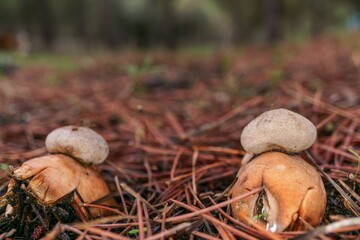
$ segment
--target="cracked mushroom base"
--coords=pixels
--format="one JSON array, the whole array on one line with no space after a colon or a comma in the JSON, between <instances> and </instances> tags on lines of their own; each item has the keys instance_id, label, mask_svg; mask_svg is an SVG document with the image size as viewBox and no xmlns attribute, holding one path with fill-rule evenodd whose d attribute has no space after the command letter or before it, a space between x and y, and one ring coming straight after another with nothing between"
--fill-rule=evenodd
<instances>
[{"instance_id":1,"label":"cracked mushroom base","mask_svg":"<svg viewBox=\"0 0 360 240\"><path fill-rule=\"evenodd\" d=\"M17 234L24 231L30 233L41 226L46 231L57 222L71 222L76 219L87 219L110 215L114 213L105 209L80 207L77 203L84 202L91 203L109 195L110 191L105 182L97 171L92 167L84 165L69 157L62 154L53 154L26 161L22 166L12 171L7 193L0 198L1 202L0 208L6 211L0 215L0 231L13 228L18 229ZM105 205L114 206L115 202L113 198L109 198L99 203Z\"/></svg>"},{"instance_id":2,"label":"cracked mushroom base","mask_svg":"<svg viewBox=\"0 0 360 240\"><path fill-rule=\"evenodd\" d=\"M267 152L255 158L249 163L240 169L237 175L237 180L230 192L232 197L244 194L258 187L264 187L260 193L241 199L231 205L233 214L237 218L249 224L257 223L263 225L269 230L275 232L279 232L289 230L301 230L305 228L304 221L313 226L319 225L325 212L326 202L326 192L321 178L317 171L309 164L304 160L298 156L292 156L278 152Z\"/></svg>"}]
</instances>

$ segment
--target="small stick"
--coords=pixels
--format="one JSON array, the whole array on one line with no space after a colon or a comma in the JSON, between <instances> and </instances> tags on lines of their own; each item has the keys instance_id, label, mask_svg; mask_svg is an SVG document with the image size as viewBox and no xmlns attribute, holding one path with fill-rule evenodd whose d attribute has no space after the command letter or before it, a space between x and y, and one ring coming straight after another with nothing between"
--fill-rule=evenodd
<instances>
[{"instance_id":1,"label":"small stick","mask_svg":"<svg viewBox=\"0 0 360 240\"><path fill-rule=\"evenodd\" d=\"M195 148L194 146L194 153L192 159L192 187L195 195L197 195L197 191L196 178L196 163L199 155L199 151L196 146ZM196 202L194 199L194 206Z\"/></svg>"},{"instance_id":2,"label":"small stick","mask_svg":"<svg viewBox=\"0 0 360 240\"><path fill-rule=\"evenodd\" d=\"M313 239L321 234L326 234L334 232L340 232L349 231L348 227L355 227L350 229L353 230L360 229L360 219L359 217L357 218L350 218L338 221L338 222L331 223L327 225L318 227L313 230L307 233L292 239L297 240L302 240Z\"/></svg>"},{"instance_id":3,"label":"small stick","mask_svg":"<svg viewBox=\"0 0 360 240\"><path fill-rule=\"evenodd\" d=\"M170 181L172 182L175 177L175 173L178 162L181 156L184 151L184 149L180 149L176 154L175 159L174 159L172 167L170 173Z\"/></svg>"},{"instance_id":4,"label":"small stick","mask_svg":"<svg viewBox=\"0 0 360 240\"><path fill-rule=\"evenodd\" d=\"M185 140L187 137L185 132L183 128L180 124L174 113L169 111L165 113L165 116L172 127L181 140Z\"/></svg>"},{"instance_id":5,"label":"small stick","mask_svg":"<svg viewBox=\"0 0 360 240\"><path fill-rule=\"evenodd\" d=\"M87 203L80 202L79 205L80 207L95 208L106 210L110 211L117 214L121 216L125 216L127 215L122 212L118 210L107 206L95 204Z\"/></svg>"},{"instance_id":6,"label":"small stick","mask_svg":"<svg viewBox=\"0 0 360 240\"><path fill-rule=\"evenodd\" d=\"M141 238L141 240L145 238L144 228L143 215L142 210L143 210L141 206L141 203L138 197L136 200L137 211L138 221L139 238L140 240Z\"/></svg>"},{"instance_id":7,"label":"small stick","mask_svg":"<svg viewBox=\"0 0 360 240\"><path fill-rule=\"evenodd\" d=\"M150 221L149 213L145 203L142 203L142 206L144 211L145 219L144 219L146 224L147 230L147 236L151 236L153 235L152 232Z\"/></svg>"},{"instance_id":8,"label":"small stick","mask_svg":"<svg viewBox=\"0 0 360 240\"><path fill-rule=\"evenodd\" d=\"M121 189L118 177L119 176L115 176L115 183L120 196L121 201L123 206L124 211L126 215L129 215L125 200L123 194L122 189Z\"/></svg>"},{"instance_id":9,"label":"small stick","mask_svg":"<svg viewBox=\"0 0 360 240\"><path fill-rule=\"evenodd\" d=\"M85 202L80 194L77 190L78 189L73 190L75 191L75 193L79 199L80 201L80 203L78 205L85 203ZM90 220L94 219L93 218L88 208L84 207L86 212L88 215Z\"/></svg>"},{"instance_id":10,"label":"small stick","mask_svg":"<svg viewBox=\"0 0 360 240\"><path fill-rule=\"evenodd\" d=\"M161 224L161 232L167 231L166 230L166 225L165 227L166 221L165 223L166 215L167 211L168 203L166 203L163 210L163 214ZM165 235L164 237L163 235L160 239L160 240L164 240Z\"/></svg>"},{"instance_id":11,"label":"small stick","mask_svg":"<svg viewBox=\"0 0 360 240\"><path fill-rule=\"evenodd\" d=\"M360 202L360 196L353 190L343 181L340 179L338 180L341 185L356 199L356 201Z\"/></svg>"},{"instance_id":12,"label":"small stick","mask_svg":"<svg viewBox=\"0 0 360 240\"><path fill-rule=\"evenodd\" d=\"M153 180L153 175L149 161L147 157L145 155L144 160L144 166L146 170L148 179L149 184L150 183L155 183L152 185L154 185L157 192L160 192L160 188L158 184L158 183ZM150 190L150 185L149 188Z\"/></svg>"}]
</instances>

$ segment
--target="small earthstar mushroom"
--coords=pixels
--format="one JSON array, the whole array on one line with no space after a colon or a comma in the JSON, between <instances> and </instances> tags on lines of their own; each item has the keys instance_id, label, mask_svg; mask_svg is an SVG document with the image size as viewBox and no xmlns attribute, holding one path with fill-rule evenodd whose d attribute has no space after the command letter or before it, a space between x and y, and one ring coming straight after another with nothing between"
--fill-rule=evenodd
<instances>
[{"instance_id":1,"label":"small earthstar mushroom","mask_svg":"<svg viewBox=\"0 0 360 240\"><path fill-rule=\"evenodd\" d=\"M84 207L79 203L95 203L108 206L116 206L115 200L111 197L111 193L106 183L94 166L89 164L98 164L102 162L108 154L109 149L107 144L101 136L90 129L82 127L69 126L57 129L50 133L46 140L46 147L52 154L28 160L19 167L15 168L11 167L9 175L10 180L6 194L0 197L0 210L5 210L0 216L0 229L3 231L15 228L20 235L23 230L25 224L30 232L40 225L48 229L52 223L60 221L70 222L76 219L80 219L85 220L103 216L112 215L114 212L105 207Z\"/></svg>"},{"instance_id":2,"label":"small earthstar mushroom","mask_svg":"<svg viewBox=\"0 0 360 240\"><path fill-rule=\"evenodd\" d=\"M72 158L62 154L53 154L33 159L27 161L19 167L14 169L10 176L17 181L24 182L23 190L36 200L40 204L44 206L51 206L57 203L72 194L75 203L79 203L83 201L89 203L93 202L109 195L110 191L104 180L96 170L90 166L82 164ZM92 217L98 217L111 214L109 211L96 208L89 208ZM111 205L116 205L112 197L100 204ZM85 219L89 217L87 212L84 208L80 208Z\"/></svg>"},{"instance_id":3,"label":"small earthstar mushroom","mask_svg":"<svg viewBox=\"0 0 360 240\"><path fill-rule=\"evenodd\" d=\"M304 117L299 114L283 108L272 110L263 113L249 123L243 130L241 136L241 143L247 154L243 159L243 165L247 162L255 155L274 150L290 153L298 153L305 150L311 146L316 139L317 132L314 124Z\"/></svg>"},{"instance_id":4,"label":"small earthstar mushroom","mask_svg":"<svg viewBox=\"0 0 360 240\"><path fill-rule=\"evenodd\" d=\"M108 156L109 150L108 144L106 142L99 134L89 128L85 127L73 126L66 126L54 130L46 136L45 144L48 152L53 153L61 153L76 159L84 163L89 164L99 164L103 162L106 158Z\"/></svg>"}]
</instances>

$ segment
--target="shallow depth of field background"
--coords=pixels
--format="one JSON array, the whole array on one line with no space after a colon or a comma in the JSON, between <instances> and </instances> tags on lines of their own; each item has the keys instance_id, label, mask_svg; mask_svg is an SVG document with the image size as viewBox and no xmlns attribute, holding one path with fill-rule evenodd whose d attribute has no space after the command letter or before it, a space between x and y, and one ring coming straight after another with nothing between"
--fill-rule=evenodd
<instances>
[{"instance_id":1,"label":"shallow depth of field background","mask_svg":"<svg viewBox=\"0 0 360 240\"><path fill-rule=\"evenodd\" d=\"M64 221L67 237L76 239L82 231L84 236L97 240L101 234L117 233L118 239L144 237L183 239L289 238L299 236L307 232L294 232L275 235L260 229L255 229L233 220L227 206L200 216L188 217L188 213L226 201L228 196L222 194L235 178L245 153L240 144L239 137L246 124L264 111L282 107L298 112L311 120L317 128L318 138L309 151L322 169L343 188L354 201L359 201L360 122L360 0L354 0L73 0L0 0L0 196L7 191L9 165L17 166L29 159L47 154L44 143L47 134L55 128L70 125L89 126L102 135L110 145L110 157L98 168L121 205L117 210L132 216L128 219L99 225L92 224L90 229ZM341 219L351 219L360 214L352 209L332 185L326 182L328 204L322 225L328 225ZM360 234L358 225L352 228L333 228L327 236L331 239L355 239ZM43 223L35 219L27 229L17 229L16 236L28 240ZM173 221L163 224L153 221L164 208L168 212L158 219L177 217L182 221ZM0 229L19 228L17 224L5 228L0 217ZM119 191L119 182L128 186ZM141 209L137 209L141 200L146 199ZM44 236L46 228L37 236ZM55 224L50 224L48 230L52 230ZM143 197L134 196L134 191Z\"/></svg>"},{"instance_id":2,"label":"shallow depth of field background","mask_svg":"<svg viewBox=\"0 0 360 240\"><path fill-rule=\"evenodd\" d=\"M27 39L33 51L64 51L68 52L91 51L137 48L143 49L156 48L163 48L176 49L187 47L214 48L244 47L250 44L272 43L286 40L300 41L330 33L340 33L355 31L360 27L360 3L355 0L344 1L338 0L306 0L302 1L280 0L256 0L252 1L218 0L193 1L189 0L105 0L101 1L93 0L65 1L45 0L13 1L0 1L0 43L2 48L12 48L10 41L6 47L6 41L16 35L24 41Z\"/></svg>"}]
</instances>

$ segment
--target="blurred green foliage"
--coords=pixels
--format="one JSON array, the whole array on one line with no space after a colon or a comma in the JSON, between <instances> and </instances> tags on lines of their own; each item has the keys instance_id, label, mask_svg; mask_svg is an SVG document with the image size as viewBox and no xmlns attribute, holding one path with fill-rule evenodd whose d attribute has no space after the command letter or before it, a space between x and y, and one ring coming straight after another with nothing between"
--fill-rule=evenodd
<instances>
[{"instance_id":1,"label":"blurred green foliage","mask_svg":"<svg viewBox=\"0 0 360 240\"><path fill-rule=\"evenodd\" d=\"M112 49L120 47L162 47L173 48L191 45L232 46L252 42L274 42L284 39L300 39L311 36L317 36L328 31L332 31L345 28L346 22L350 17L359 18L360 4L358 0L304 0L300 1L286 0L204 0L200 1L188 0L79 0L75 1L67 0L13 0L9 1L3 0L0 4L0 48L2 44L1 37L8 34L26 33L33 49L80 50L78 49L90 50L108 48Z\"/></svg>"}]
</instances>

